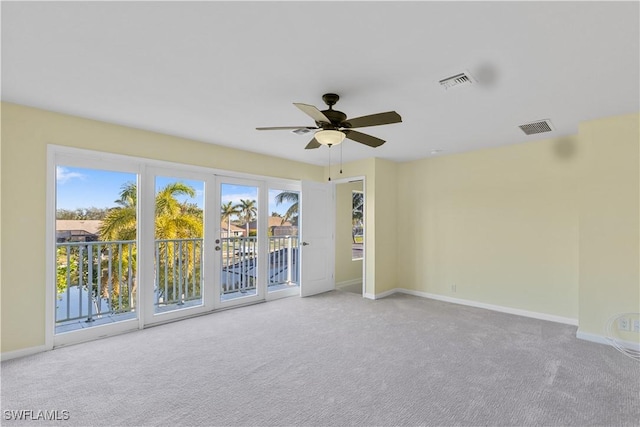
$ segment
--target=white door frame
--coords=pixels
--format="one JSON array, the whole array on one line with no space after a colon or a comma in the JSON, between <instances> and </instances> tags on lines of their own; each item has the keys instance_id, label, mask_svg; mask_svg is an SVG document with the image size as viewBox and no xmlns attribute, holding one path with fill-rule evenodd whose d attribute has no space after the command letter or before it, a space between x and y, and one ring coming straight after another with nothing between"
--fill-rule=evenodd
<instances>
[{"instance_id":1,"label":"white door frame","mask_svg":"<svg viewBox=\"0 0 640 427\"><path fill-rule=\"evenodd\" d=\"M140 259L142 269L141 272L147 286L143 286L140 293L144 307L143 326L166 322L193 315L213 310L215 306L214 294L210 283L213 276L214 267L213 247L212 242L215 229L212 223L216 213L215 206L212 202L215 192L215 179L209 174L192 171L187 168L171 167L171 168L152 166L145 168L142 178L148 184L142 186L141 201L139 205L141 209L140 234L140 248L143 255ZM149 285L155 282L154 264L155 244L155 176L171 177L178 179L197 180L205 183L204 193L203 274L201 281L201 292L202 304L195 306L175 309L164 312L156 313L154 305L154 286Z\"/></svg>"},{"instance_id":2,"label":"white door frame","mask_svg":"<svg viewBox=\"0 0 640 427\"><path fill-rule=\"evenodd\" d=\"M222 300L220 291L221 283L221 255L219 251L215 251L213 256L216 258L216 266L213 280L215 292L215 308L224 308L253 303L265 300L267 284L267 262L266 264L268 244L267 233L268 223L267 219L268 203L268 191L265 181L217 175L215 182L215 203L214 212L217 212L217 221L214 227L215 231L214 235L214 239L221 239L221 225L219 212L221 211L221 195L222 197L221 184L227 184L254 187L258 188L258 195L257 199L258 205L258 232L257 236L258 256L257 286L256 295L247 296L225 301Z\"/></svg>"},{"instance_id":3,"label":"white door frame","mask_svg":"<svg viewBox=\"0 0 640 427\"><path fill-rule=\"evenodd\" d=\"M366 293L366 268L367 256L366 245L368 240L367 235L368 231L367 222L367 217L366 213L368 201L367 202L366 185L366 176L354 176L352 177L342 178L332 181L334 185L349 183L355 181L362 181L362 191L364 195L363 224L365 224L363 232L363 239L364 243L363 246L362 269L362 296L365 297Z\"/></svg>"}]
</instances>

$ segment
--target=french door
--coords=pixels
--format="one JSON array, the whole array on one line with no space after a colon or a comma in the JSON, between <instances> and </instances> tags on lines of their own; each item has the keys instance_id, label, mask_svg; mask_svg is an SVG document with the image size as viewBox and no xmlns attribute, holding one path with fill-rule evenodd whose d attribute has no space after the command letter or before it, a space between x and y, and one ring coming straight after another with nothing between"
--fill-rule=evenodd
<instances>
[{"instance_id":1,"label":"french door","mask_svg":"<svg viewBox=\"0 0 640 427\"><path fill-rule=\"evenodd\" d=\"M266 182L172 169L147 168L147 181L153 181L153 191L145 191L145 206L155 206L154 211L143 212L142 236L145 258L147 283L153 278L152 285L145 288L144 324L160 323L221 308L264 300L266 293L267 262L262 261L267 257L268 245L264 216L266 199Z\"/></svg>"},{"instance_id":2,"label":"french door","mask_svg":"<svg viewBox=\"0 0 640 427\"><path fill-rule=\"evenodd\" d=\"M147 183L141 194L143 201L141 205L141 245L143 261L143 308L145 325L164 322L212 310L216 305L213 279L216 266L212 241L215 235L216 204L215 199L215 178L209 174L171 168L148 167L144 176Z\"/></svg>"},{"instance_id":3,"label":"french door","mask_svg":"<svg viewBox=\"0 0 640 427\"><path fill-rule=\"evenodd\" d=\"M307 233L309 246L305 250L300 232L302 225L302 184L288 180L221 175L210 169L51 146L48 157L51 178L48 183L48 238L47 343L53 347L90 340L223 308L301 294L307 280L307 295L332 289L331 245L324 245L317 232L329 233L327 220L332 214L330 197L311 204L316 195L329 194L316 188L307 197ZM67 219L62 214L92 216ZM307 268L301 268L306 250ZM103 209L89 208L94 204L107 207Z\"/></svg>"},{"instance_id":4,"label":"french door","mask_svg":"<svg viewBox=\"0 0 640 427\"><path fill-rule=\"evenodd\" d=\"M222 307L248 303L265 299L265 255L267 251L267 243L263 220L264 186L263 182L227 177L218 177L216 181L216 199L221 220L216 223L215 242L216 273L213 282L216 293L216 305Z\"/></svg>"}]
</instances>

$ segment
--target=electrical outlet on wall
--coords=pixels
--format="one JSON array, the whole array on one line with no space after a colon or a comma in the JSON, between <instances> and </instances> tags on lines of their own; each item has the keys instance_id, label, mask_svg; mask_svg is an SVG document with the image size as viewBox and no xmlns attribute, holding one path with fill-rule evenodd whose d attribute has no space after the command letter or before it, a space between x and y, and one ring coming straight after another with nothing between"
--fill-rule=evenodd
<instances>
[{"instance_id":1,"label":"electrical outlet on wall","mask_svg":"<svg viewBox=\"0 0 640 427\"><path fill-rule=\"evenodd\" d=\"M622 317L618 319L618 329L622 331L629 331L630 329L630 324L629 319L625 317Z\"/></svg>"},{"instance_id":2,"label":"electrical outlet on wall","mask_svg":"<svg viewBox=\"0 0 640 427\"><path fill-rule=\"evenodd\" d=\"M454 293L456 293L456 286L457 285L453 284L451 286L451 291Z\"/></svg>"}]
</instances>

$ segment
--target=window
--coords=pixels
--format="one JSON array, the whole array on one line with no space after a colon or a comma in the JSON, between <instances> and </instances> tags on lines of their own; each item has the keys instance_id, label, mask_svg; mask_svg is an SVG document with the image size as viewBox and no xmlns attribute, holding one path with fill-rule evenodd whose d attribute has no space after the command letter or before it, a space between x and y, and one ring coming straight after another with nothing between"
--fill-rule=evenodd
<instances>
[{"instance_id":1,"label":"window","mask_svg":"<svg viewBox=\"0 0 640 427\"><path fill-rule=\"evenodd\" d=\"M352 250L352 260L359 260L363 258L364 232L364 192L354 190L352 193L352 239L353 243Z\"/></svg>"},{"instance_id":2,"label":"window","mask_svg":"<svg viewBox=\"0 0 640 427\"><path fill-rule=\"evenodd\" d=\"M55 316L56 334L135 318L137 273L136 261L137 251L137 174L65 165L56 165L55 237L56 299Z\"/></svg>"}]
</instances>

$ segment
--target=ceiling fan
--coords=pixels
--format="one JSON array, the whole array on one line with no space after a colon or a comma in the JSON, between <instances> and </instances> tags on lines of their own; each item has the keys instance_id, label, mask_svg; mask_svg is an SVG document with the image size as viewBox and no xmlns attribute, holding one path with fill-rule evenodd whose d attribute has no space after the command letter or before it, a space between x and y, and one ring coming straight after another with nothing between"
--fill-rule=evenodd
<instances>
[{"instance_id":1,"label":"ceiling fan","mask_svg":"<svg viewBox=\"0 0 640 427\"><path fill-rule=\"evenodd\" d=\"M345 113L332 109L339 99L338 94L328 93L322 96L323 101L328 105L328 109L321 111L313 105L294 103L295 106L314 119L316 126L257 127L257 130L290 130L306 129L310 131L316 130L314 138L308 143L305 149L314 149L324 145L330 147L341 143L346 138L371 147L379 147L386 142L379 138L353 130L354 128L358 128L398 123L402 121L401 117L396 111L391 111L348 119Z\"/></svg>"}]
</instances>

